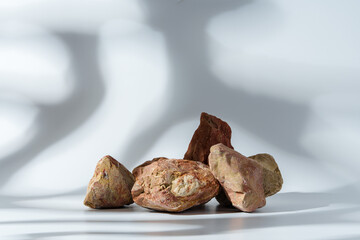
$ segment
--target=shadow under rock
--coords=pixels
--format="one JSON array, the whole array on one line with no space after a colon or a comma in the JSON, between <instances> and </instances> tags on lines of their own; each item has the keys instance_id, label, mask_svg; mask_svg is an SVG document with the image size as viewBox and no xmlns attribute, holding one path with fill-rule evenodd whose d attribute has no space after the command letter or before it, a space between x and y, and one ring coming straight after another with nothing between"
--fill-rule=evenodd
<instances>
[{"instance_id":1,"label":"shadow under rock","mask_svg":"<svg viewBox=\"0 0 360 240\"><path fill-rule=\"evenodd\" d=\"M201 204L203 205L196 206L186 210L185 211L176 213L177 212L160 212L170 215L178 216L197 215L211 215L218 214L235 213L240 211L235 208L229 208L218 205L215 207L214 205L210 204ZM150 211L155 213L155 212L159 213L159 211L155 211L151 210Z\"/></svg>"},{"instance_id":2,"label":"shadow under rock","mask_svg":"<svg viewBox=\"0 0 360 240\"><path fill-rule=\"evenodd\" d=\"M134 203L128 206L123 207L114 209L89 209L84 213L89 214L96 214L100 212L104 212L108 213L115 212L113 213L122 212L142 212L152 214L163 214L176 216L199 215L210 215L214 214L233 213L240 212L238 209L234 208L225 207L218 205L216 206L212 204L205 204L193 207L182 212L172 212L160 211L144 208L140 206L139 206Z\"/></svg>"}]
</instances>

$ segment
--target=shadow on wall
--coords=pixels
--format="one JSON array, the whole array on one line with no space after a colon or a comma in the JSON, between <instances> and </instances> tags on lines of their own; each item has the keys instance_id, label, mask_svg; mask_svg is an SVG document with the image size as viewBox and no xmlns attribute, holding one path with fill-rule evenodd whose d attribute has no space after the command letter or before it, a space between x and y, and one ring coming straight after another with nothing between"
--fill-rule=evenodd
<instances>
[{"instance_id":1,"label":"shadow on wall","mask_svg":"<svg viewBox=\"0 0 360 240\"><path fill-rule=\"evenodd\" d=\"M169 127L187 119L197 118L203 110L216 115L227 121L233 122L282 149L299 154L306 155L305 151L299 146L299 138L306 123L309 112L308 106L288 102L264 96L251 94L240 89L231 88L223 84L211 72L208 48L209 40L205 30L211 18L221 13L235 9L251 3L251 0L206 0L192 1L154 0L139 2L148 18L149 25L164 35L166 45L171 74L168 80L165 101L167 105L155 123L137 135L131 137L125 152L120 159L141 159L154 143L154 137L160 137ZM83 124L94 112L99 106L103 99L105 92L105 88L100 74L97 55L98 39L96 35L66 32L54 32L56 36L63 41L71 55L74 74L74 90L69 98L60 104L52 105L38 105L39 115L35 122L39 125L38 131L30 142L20 150L0 160L0 167L3 171L0 177L0 187L4 185L9 177L32 160L42 151L68 135Z\"/></svg>"},{"instance_id":2,"label":"shadow on wall","mask_svg":"<svg viewBox=\"0 0 360 240\"><path fill-rule=\"evenodd\" d=\"M286 151L305 156L308 154L299 144L299 140L309 115L309 106L293 103L274 98L249 93L241 89L232 88L225 85L212 73L208 47L209 41L206 31L207 24L214 16L252 3L252 0L227 0L221 1L213 0L183 1L155 0L153 1L141 1L140 4L145 12L150 26L164 35L170 69L170 73L164 98L162 101L167 103L165 108L154 123L129 140L125 152L119 159L141 159L154 144L154 138L158 138L172 126L188 119L198 118L203 111L216 115L227 121L233 122L264 140ZM247 81L245 78L238 81Z\"/></svg>"},{"instance_id":3,"label":"shadow on wall","mask_svg":"<svg viewBox=\"0 0 360 240\"><path fill-rule=\"evenodd\" d=\"M10 177L20 169L31 162L38 154L58 141L64 138L83 124L95 111L99 106L103 99L105 92L104 85L99 71L97 51L98 43L98 37L94 35L66 32L55 32L54 35L58 37L64 44L70 54L74 80L74 89L71 95L65 101L58 104L47 105L43 104L38 104L39 113L36 122L38 129L34 136L28 144L15 153L11 154L0 160L0 169L2 170L0 176L0 187L4 185Z\"/></svg>"}]
</instances>

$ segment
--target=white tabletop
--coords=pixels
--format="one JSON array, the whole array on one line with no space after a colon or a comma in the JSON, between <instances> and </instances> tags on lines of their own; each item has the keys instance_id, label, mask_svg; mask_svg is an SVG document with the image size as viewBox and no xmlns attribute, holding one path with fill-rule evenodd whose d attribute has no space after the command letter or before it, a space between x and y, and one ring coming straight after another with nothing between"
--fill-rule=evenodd
<instances>
[{"instance_id":1,"label":"white tabletop","mask_svg":"<svg viewBox=\"0 0 360 240\"><path fill-rule=\"evenodd\" d=\"M271 239L359 239L360 235L359 223L360 217L359 194L354 192L356 186L350 186L331 192L315 192L311 193L291 192L281 192L267 199L267 205L252 213L244 213L232 208L224 208L219 206L214 199L205 205L191 209L181 213L168 213L158 212L142 208L134 204L120 209L96 210L90 209L82 205L83 194L47 197L17 200L9 198L2 201L2 207L0 211L0 239L125 239L217 239L222 238L237 239L241 238L252 239L263 239L271 236Z\"/></svg>"}]
</instances>

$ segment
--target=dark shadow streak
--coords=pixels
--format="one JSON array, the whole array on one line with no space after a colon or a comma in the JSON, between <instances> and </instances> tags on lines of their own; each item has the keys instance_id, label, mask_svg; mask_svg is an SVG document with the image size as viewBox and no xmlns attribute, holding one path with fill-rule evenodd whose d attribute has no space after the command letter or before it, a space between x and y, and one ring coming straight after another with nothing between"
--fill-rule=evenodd
<instances>
[{"instance_id":1,"label":"dark shadow streak","mask_svg":"<svg viewBox=\"0 0 360 240\"><path fill-rule=\"evenodd\" d=\"M309 154L300 146L299 140L310 113L309 106L285 101L275 98L250 93L238 88L232 88L224 84L212 73L208 47L209 41L206 28L210 20L215 16L253 2L252 0L232 0L218 1L214 0L184 1L180 2L168 0L140 1L146 14L149 25L164 35L170 68L170 75L168 80L166 93L162 101L168 104L154 123L128 141L125 151L119 159L133 159L140 160L144 155L155 143L154 138L159 138L172 126L188 119L193 119L199 116L201 112L206 111L238 125L279 148L304 156ZM247 81L245 78L239 81ZM273 7L268 8L273 11Z\"/></svg>"},{"instance_id":2,"label":"dark shadow streak","mask_svg":"<svg viewBox=\"0 0 360 240\"><path fill-rule=\"evenodd\" d=\"M82 125L95 111L100 105L104 97L105 90L98 64L98 39L97 35L67 32L54 32L55 36L62 40L70 54L72 67L74 78L74 88L71 95L64 101L58 104L47 105L45 104L38 104L39 113L36 119L36 126L38 130L35 135L29 143L18 151L0 160L0 168L2 172L0 176L0 187L4 185L11 176L17 171L28 164L40 153L44 150L67 136ZM49 172L56 172L56 169L49 169Z\"/></svg>"}]
</instances>

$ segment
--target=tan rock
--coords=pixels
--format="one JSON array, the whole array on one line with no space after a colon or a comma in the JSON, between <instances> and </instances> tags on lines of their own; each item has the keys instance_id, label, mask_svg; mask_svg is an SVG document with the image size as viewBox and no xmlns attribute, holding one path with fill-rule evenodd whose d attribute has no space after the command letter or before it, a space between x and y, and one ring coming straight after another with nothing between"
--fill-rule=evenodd
<instances>
[{"instance_id":1,"label":"tan rock","mask_svg":"<svg viewBox=\"0 0 360 240\"><path fill-rule=\"evenodd\" d=\"M152 163L157 161L161 159L169 159L165 157L158 157L156 158L152 158L154 159L145 162L138 166L133 169L132 173L136 180L137 176L138 176L142 174L143 170L143 168L151 164Z\"/></svg>"},{"instance_id":2,"label":"tan rock","mask_svg":"<svg viewBox=\"0 0 360 240\"><path fill-rule=\"evenodd\" d=\"M85 205L92 208L116 208L133 203L131 195L131 189L135 181L133 175L121 164L113 158L111 156L107 155L100 160L97 164L94 175L90 181L88 186L86 196L84 202Z\"/></svg>"},{"instance_id":3,"label":"tan rock","mask_svg":"<svg viewBox=\"0 0 360 240\"><path fill-rule=\"evenodd\" d=\"M200 118L200 124L193 136L188 147L188 149L184 156L184 159L199 161L206 164L208 163L208 156L210 152L210 147L218 143L222 143L226 146L233 148L231 144L231 129L229 125L225 122L218 118L207 113L203 112Z\"/></svg>"},{"instance_id":4,"label":"tan rock","mask_svg":"<svg viewBox=\"0 0 360 240\"><path fill-rule=\"evenodd\" d=\"M262 153L264 154L259 154L248 157L252 159L253 159L263 167L263 177L264 181L263 184L265 195L265 197L267 197L275 194L281 190L283 182L283 179L281 173L275 160L270 154Z\"/></svg>"},{"instance_id":5,"label":"tan rock","mask_svg":"<svg viewBox=\"0 0 360 240\"><path fill-rule=\"evenodd\" d=\"M188 160L176 159L166 159L162 158L153 161L148 164L141 164L134 173L136 176L136 181L132 189L132 195L135 203L143 207L159 211L180 212L197 205L203 204L207 202L217 195L220 187L218 182L210 171L209 167L202 163Z\"/></svg>"},{"instance_id":6,"label":"tan rock","mask_svg":"<svg viewBox=\"0 0 360 240\"><path fill-rule=\"evenodd\" d=\"M220 143L212 146L210 150L209 161L210 170L222 186L227 197L231 202L234 207L246 212L252 212L258 208L263 207L266 203L263 185L263 169L260 164L253 160L248 158L228 147Z\"/></svg>"}]
</instances>

